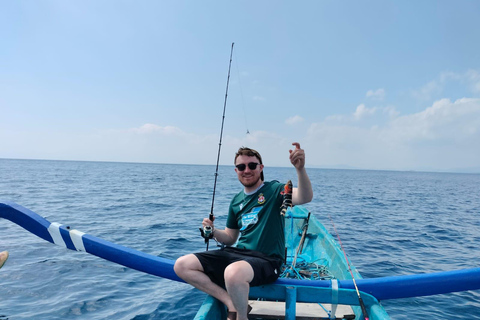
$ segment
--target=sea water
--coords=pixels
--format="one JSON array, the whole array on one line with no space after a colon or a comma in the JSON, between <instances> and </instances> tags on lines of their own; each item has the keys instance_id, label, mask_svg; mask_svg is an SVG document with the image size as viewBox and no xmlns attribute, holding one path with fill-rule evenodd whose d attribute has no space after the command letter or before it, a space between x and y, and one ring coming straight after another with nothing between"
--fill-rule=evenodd
<instances>
[{"instance_id":1,"label":"sea water","mask_svg":"<svg viewBox=\"0 0 480 320\"><path fill-rule=\"evenodd\" d=\"M305 206L334 234L329 216L333 220L352 263L365 278L445 271L480 266L480 174L472 174L344 170L308 169L314 191L314 200ZM154 255L172 259L191 252L206 250L198 228L211 209L215 166L0 159L0 199L16 202L48 219L109 241ZM7 220L0 219L0 251L10 250L10 258L0 272L0 319L192 319L206 295L186 284L163 279L124 267L85 253L72 251L48 243ZM382 301L383 305L393 319L480 319L480 290L434 296ZM241 188L232 166L220 166L214 206L217 227L224 227L229 201ZM265 167L266 180L297 181L294 168L275 168Z\"/></svg>"}]
</instances>

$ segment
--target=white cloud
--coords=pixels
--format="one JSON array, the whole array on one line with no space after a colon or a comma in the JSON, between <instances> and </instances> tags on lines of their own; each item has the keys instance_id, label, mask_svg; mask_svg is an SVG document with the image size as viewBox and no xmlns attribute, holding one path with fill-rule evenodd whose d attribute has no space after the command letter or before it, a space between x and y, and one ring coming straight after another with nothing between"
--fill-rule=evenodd
<instances>
[{"instance_id":1,"label":"white cloud","mask_svg":"<svg viewBox=\"0 0 480 320\"><path fill-rule=\"evenodd\" d=\"M305 119L298 115L293 116L285 120L285 123L288 125L295 125L300 123L304 121L304 120Z\"/></svg>"},{"instance_id":2,"label":"white cloud","mask_svg":"<svg viewBox=\"0 0 480 320\"><path fill-rule=\"evenodd\" d=\"M443 85L442 81L440 81L434 80L430 82L423 86L419 89L412 92L413 97L421 101L426 101L432 99L432 97L441 93L443 89Z\"/></svg>"},{"instance_id":3,"label":"white cloud","mask_svg":"<svg viewBox=\"0 0 480 320\"><path fill-rule=\"evenodd\" d=\"M419 89L412 91L412 96L417 99L421 101L427 101L433 99L440 96L443 92L445 88L449 83L454 82L460 83L466 86L471 93L476 94L480 94L480 71L472 69L464 73L446 72L441 73L437 78L429 82L423 86Z\"/></svg>"},{"instance_id":4,"label":"white cloud","mask_svg":"<svg viewBox=\"0 0 480 320\"><path fill-rule=\"evenodd\" d=\"M364 104L358 105L353 113L349 115L345 115L339 114L327 116L325 119L325 122L330 123L338 123L344 124L348 123L357 122L356 125L358 125L361 120L365 123L374 121L381 122L388 120L388 119L385 119L385 114L389 119L393 118L398 117L399 113L394 106L380 107L375 107L369 108Z\"/></svg>"},{"instance_id":5,"label":"white cloud","mask_svg":"<svg viewBox=\"0 0 480 320\"><path fill-rule=\"evenodd\" d=\"M388 115L390 118L394 118L398 116L400 114L396 109L394 106L387 106L382 108L383 113Z\"/></svg>"},{"instance_id":6,"label":"white cloud","mask_svg":"<svg viewBox=\"0 0 480 320\"><path fill-rule=\"evenodd\" d=\"M358 105L354 113L328 117L322 122L312 124L304 135L293 137L292 132L278 133L267 131L252 131L249 135L239 136L225 135L222 144L221 164L231 164L232 156L240 146L248 146L259 150L269 166L290 166L288 159L288 151L294 139L299 141L306 152L308 165L345 165L358 168L407 170L421 168L430 170L469 167L477 167L480 156L480 99L468 99L464 98L453 102L447 99L438 100L429 107L420 112L400 116L393 106L368 108L364 105ZM95 159L88 160L140 161L149 162L215 164L218 147L218 134L200 135L187 132L177 127L146 124L137 128L121 130L113 130L86 137L80 137L75 141L59 141L53 144L66 158L81 159L80 155L94 153ZM302 117L291 117L298 120Z\"/></svg>"},{"instance_id":7,"label":"white cloud","mask_svg":"<svg viewBox=\"0 0 480 320\"><path fill-rule=\"evenodd\" d=\"M253 96L253 100L256 101L265 101L266 99L264 97L260 96Z\"/></svg>"},{"instance_id":8,"label":"white cloud","mask_svg":"<svg viewBox=\"0 0 480 320\"><path fill-rule=\"evenodd\" d=\"M291 132L279 133L268 131L254 131L250 134L242 136L225 135L223 139L221 164L230 164L232 156L240 146L248 146L259 150L269 166L289 166L288 153L293 140L299 141L306 152L308 165L344 165L357 168L406 170L419 168L433 170L468 167L477 167L480 156L480 99L464 99L453 101L446 99L439 100L420 112L400 116L393 106L369 108L362 104L358 106L352 114L327 117L324 121L312 124L302 136L303 130L293 134L301 134L295 138ZM182 163L214 164L218 148L218 134L198 135L173 126L161 126L149 123L136 128L99 132L94 135L79 137L74 141L56 141L52 144L66 157L83 160L101 160ZM297 115L289 119L291 123L298 123L304 119ZM94 154L96 159L85 159L80 156L88 153Z\"/></svg>"},{"instance_id":9,"label":"white cloud","mask_svg":"<svg viewBox=\"0 0 480 320\"><path fill-rule=\"evenodd\" d=\"M341 122L345 121L350 118L349 117L345 115L336 114L334 115L330 115L325 118L325 122Z\"/></svg>"},{"instance_id":10,"label":"white cloud","mask_svg":"<svg viewBox=\"0 0 480 320\"><path fill-rule=\"evenodd\" d=\"M376 90L371 90L367 91L366 96L368 98L370 98L376 100L383 100L385 97L386 93L384 89L382 88L380 88Z\"/></svg>"},{"instance_id":11,"label":"white cloud","mask_svg":"<svg viewBox=\"0 0 480 320\"><path fill-rule=\"evenodd\" d=\"M42 144L50 146L41 151L47 155L40 158L108 161L144 162L165 163L181 163L210 164L214 162L218 147L218 135L200 135L184 131L178 127L170 126L161 126L149 123L139 127L124 129L112 129L74 135L67 138L43 136L49 142Z\"/></svg>"},{"instance_id":12,"label":"white cloud","mask_svg":"<svg viewBox=\"0 0 480 320\"><path fill-rule=\"evenodd\" d=\"M318 165L326 166L337 165L369 169L388 169L403 170L418 169L441 170L456 168L479 167L480 151L480 99L465 98L452 101L448 99L438 100L420 112L402 115L393 106L369 108L365 105L358 105L354 112L327 117L324 121L315 123L304 130L299 125L296 130L272 131L253 131L247 135L241 134L234 136L229 133L223 137L220 164L231 164L233 155L240 146L248 146L259 150L268 166L289 166L288 151L294 141L300 142L307 154L307 166ZM0 150L5 150L2 157L84 160L206 164L215 164L218 147L218 133L199 134L174 126L162 126L150 123L133 128L61 135L45 132L41 134L8 130L0 127ZM16 137L15 144L9 142L12 136Z\"/></svg>"},{"instance_id":13,"label":"white cloud","mask_svg":"<svg viewBox=\"0 0 480 320\"><path fill-rule=\"evenodd\" d=\"M307 139L309 145L316 154L310 156L325 164L342 164L354 167L382 169L404 169L419 168L442 169L465 167L478 167L480 156L480 99L470 99L464 98L453 102L447 99L437 101L423 111L409 115L399 116L393 107L383 109L385 114L394 114L386 121L377 121L374 125L364 126L360 123L349 120L348 117L337 117L335 121L326 120L320 123L315 123L310 126ZM354 114L363 115L368 109L360 105Z\"/></svg>"},{"instance_id":14,"label":"white cloud","mask_svg":"<svg viewBox=\"0 0 480 320\"><path fill-rule=\"evenodd\" d=\"M376 108L368 108L363 104L359 104L361 105L357 106L356 110L353 115L353 117L357 120L369 115L372 115L376 112Z\"/></svg>"},{"instance_id":15,"label":"white cloud","mask_svg":"<svg viewBox=\"0 0 480 320\"><path fill-rule=\"evenodd\" d=\"M437 101L430 107L421 112L410 115L399 117L392 121L389 127L391 134L391 138L395 137L402 142L412 141L419 142L426 140L434 140L438 143L447 143L450 141L455 141L460 142L465 139L469 139L473 135L478 134L480 129L480 99L471 99L463 98L452 103L449 99L444 99Z\"/></svg>"},{"instance_id":16,"label":"white cloud","mask_svg":"<svg viewBox=\"0 0 480 320\"><path fill-rule=\"evenodd\" d=\"M157 133L169 135L184 135L184 132L178 128L173 126L168 126L162 127L154 124L150 124L148 123L136 128L132 128L128 130L128 131L139 134L146 134Z\"/></svg>"},{"instance_id":17,"label":"white cloud","mask_svg":"<svg viewBox=\"0 0 480 320\"><path fill-rule=\"evenodd\" d=\"M480 72L476 70L470 70L466 72L465 76L469 84L470 88L472 92L477 94L480 93Z\"/></svg>"}]
</instances>

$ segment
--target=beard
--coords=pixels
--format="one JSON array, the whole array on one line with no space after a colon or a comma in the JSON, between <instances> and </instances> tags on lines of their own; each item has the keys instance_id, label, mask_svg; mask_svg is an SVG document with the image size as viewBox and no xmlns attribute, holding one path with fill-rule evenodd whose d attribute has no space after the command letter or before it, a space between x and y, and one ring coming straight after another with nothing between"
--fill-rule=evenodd
<instances>
[{"instance_id":1,"label":"beard","mask_svg":"<svg viewBox=\"0 0 480 320\"><path fill-rule=\"evenodd\" d=\"M259 181L261 179L259 175L255 180L250 180L244 179L244 177L239 178L239 180L244 187L249 188L254 187Z\"/></svg>"}]
</instances>

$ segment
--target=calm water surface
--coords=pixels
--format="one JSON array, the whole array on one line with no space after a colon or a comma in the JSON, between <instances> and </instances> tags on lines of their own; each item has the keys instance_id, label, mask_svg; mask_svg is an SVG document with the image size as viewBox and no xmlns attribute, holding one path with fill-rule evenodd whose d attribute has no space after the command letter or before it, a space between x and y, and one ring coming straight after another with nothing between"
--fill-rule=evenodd
<instances>
[{"instance_id":1,"label":"calm water surface","mask_svg":"<svg viewBox=\"0 0 480 320\"><path fill-rule=\"evenodd\" d=\"M334 220L345 248L353 263L365 278L451 270L480 266L480 174L467 174L308 169L316 197L307 207L333 232L329 216ZM59 161L14 160L0 159L0 199L12 201L30 209L52 222L58 222L109 241L159 256L175 259L184 254L205 249L197 227L210 210L215 166L203 166ZM0 219L0 250L10 250L10 258L0 273L0 320L41 319L192 319L204 298L203 294L187 285L144 274L81 252L75 252L50 244L8 221ZM480 291L475 291L382 302L392 319L480 319ZM241 188L232 167L220 167L215 206L217 226L224 226L229 200ZM266 180L276 179L283 182L296 177L294 168L265 168Z\"/></svg>"}]
</instances>

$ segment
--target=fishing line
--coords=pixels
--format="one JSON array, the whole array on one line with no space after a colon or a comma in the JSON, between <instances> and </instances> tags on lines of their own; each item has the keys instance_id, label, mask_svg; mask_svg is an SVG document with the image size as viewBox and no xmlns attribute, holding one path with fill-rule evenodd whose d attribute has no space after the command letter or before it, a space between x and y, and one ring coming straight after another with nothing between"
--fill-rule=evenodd
<instances>
[{"instance_id":1,"label":"fishing line","mask_svg":"<svg viewBox=\"0 0 480 320\"><path fill-rule=\"evenodd\" d=\"M339 242L349 269L356 291L359 301L360 306L365 320L369 320L368 314L364 303L359 291L352 271L349 260L344 249L338 232L333 221L333 220L329 214L329 217L333 226Z\"/></svg>"},{"instance_id":2,"label":"fishing line","mask_svg":"<svg viewBox=\"0 0 480 320\"><path fill-rule=\"evenodd\" d=\"M217 156L216 168L212 199L211 212L210 210L209 219L214 222L214 213L213 213L215 197L218 173L219 162L221 150L222 141L224 124L226 108L228 93L230 74L233 52L234 44L232 41L231 49L229 65L227 80L223 111L222 121L220 134L219 145ZM209 243L209 239L213 238L213 232L212 227L208 226L199 229L203 238L204 237L206 245L206 249L208 252Z\"/></svg>"},{"instance_id":3,"label":"fishing line","mask_svg":"<svg viewBox=\"0 0 480 320\"><path fill-rule=\"evenodd\" d=\"M235 64L237 71L238 83L239 83L241 99L242 101L242 107L244 115L245 124L246 128L246 134L250 134L247 119L247 115L245 107L245 101L244 97L243 92L240 75L238 64L238 57L236 57Z\"/></svg>"}]
</instances>

